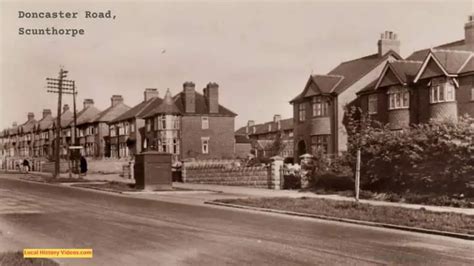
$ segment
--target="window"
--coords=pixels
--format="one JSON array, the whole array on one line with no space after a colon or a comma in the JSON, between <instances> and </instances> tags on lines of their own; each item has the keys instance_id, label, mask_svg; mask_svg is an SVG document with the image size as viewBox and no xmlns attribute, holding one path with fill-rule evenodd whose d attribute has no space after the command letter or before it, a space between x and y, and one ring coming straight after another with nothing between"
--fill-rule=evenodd
<instances>
[{"instance_id":1,"label":"window","mask_svg":"<svg viewBox=\"0 0 474 266\"><path fill-rule=\"evenodd\" d=\"M164 115L162 115L158 117L157 116L156 120L155 120L158 126L158 129L163 130L167 129L166 116Z\"/></svg>"},{"instance_id":2,"label":"window","mask_svg":"<svg viewBox=\"0 0 474 266\"><path fill-rule=\"evenodd\" d=\"M161 129L161 116L157 117L156 116L153 120L153 130L156 131L159 129Z\"/></svg>"},{"instance_id":3,"label":"window","mask_svg":"<svg viewBox=\"0 0 474 266\"><path fill-rule=\"evenodd\" d=\"M273 129L272 128L271 124L268 124L268 130L269 132Z\"/></svg>"},{"instance_id":4,"label":"window","mask_svg":"<svg viewBox=\"0 0 474 266\"><path fill-rule=\"evenodd\" d=\"M202 125L202 129L209 129L209 117L205 116L202 116L201 119Z\"/></svg>"},{"instance_id":5,"label":"window","mask_svg":"<svg viewBox=\"0 0 474 266\"><path fill-rule=\"evenodd\" d=\"M135 124L132 122L130 125L130 132L135 132Z\"/></svg>"},{"instance_id":6,"label":"window","mask_svg":"<svg viewBox=\"0 0 474 266\"><path fill-rule=\"evenodd\" d=\"M116 136L116 131L115 126L111 126L110 129L110 136L112 137ZM119 131L120 133L120 128Z\"/></svg>"},{"instance_id":7,"label":"window","mask_svg":"<svg viewBox=\"0 0 474 266\"><path fill-rule=\"evenodd\" d=\"M300 122L305 121L306 112L305 111L305 105L304 103L300 103L298 106L298 118Z\"/></svg>"},{"instance_id":8,"label":"window","mask_svg":"<svg viewBox=\"0 0 474 266\"><path fill-rule=\"evenodd\" d=\"M471 101L474 101L474 88L471 88Z\"/></svg>"},{"instance_id":9,"label":"window","mask_svg":"<svg viewBox=\"0 0 474 266\"><path fill-rule=\"evenodd\" d=\"M444 78L435 78L431 80L430 93L430 103L436 103L454 101L455 99L455 88L452 80L447 80L447 79L443 77ZM471 100L473 97L472 91L471 90Z\"/></svg>"},{"instance_id":10,"label":"window","mask_svg":"<svg viewBox=\"0 0 474 266\"><path fill-rule=\"evenodd\" d=\"M127 135L128 135L129 131L129 123L127 122L125 122L124 125L123 129L124 127L124 134Z\"/></svg>"},{"instance_id":11,"label":"window","mask_svg":"<svg viewBox=\"0 0 474 266\"><path fill-rule=\"evenodd\" d=\"M146 121L146 130L147 132L151 131L151 121L152 120L148 119Z\"/></svg>"},{"instance_id":12,"label":"window","mask_svg":"<svg viewBox=\"0 0 474 266\"><path fill-rule=\"evenodd\" d=\"M176 138L174 138L173 141L173 152L171 153L175 154L179 154L179 140Z\"/></svg>"},{"instance_id":13,"label":"window","mask_svg":"<svg viewBox=\"0 0 474 266\"><path fill-rule=\"evenodd\" d=\"M396 86L398 87L393 87L388 90L389 98L389 108L390 110L397 109L405 109L409 108L409 92L407 88Z\"/></svg>"},{"instance_id":14,"label":"window","mask_svg":"<svg viewBox=\"0 0 474 266\"><path fill-rule=\"evenodd\" d=\"M327 153L329 149L329 135L315 135L317 136L312 136L311 140L311 144L313 148L313 151L321 150L322 151L325 153Z\"/></svg>"},{"instance_id":15,"label":"window","mask_svg":"<svg viewBox=\"0 0 474 266\"><path fill-rule=\"evenodd\" d=\"M178 116L173 116L173 128L176 129L180 129L180 117Z\"/></svg>"},{"instance_id":16,"label":"window","mask_svg":"<svg viewBox=\"0 0 474 266\"><path fill-rule=\"evenodd\" d=\"M317 96L312 99L312 110L313 116L327 116L328 114L328 102L324 100L324 98L320 96Z\"/></svg>"},{"instance_id":17,"label":"window","mask_svg":"<svg viewBox=\"0 0 474 266\"><path fill-rule=\"evenodd\" d=\"M377 106L377 94L373 94L368 96L368 113L371 114L376 114L377 112L378 107Z\"/></svg>"},{"instance_id":18,"label":"window","mask_svg":"<svg viewBox=\"0 0 474 266\"><path fill-rule=\"evenodd\" d=\"M202 149L202 153L205 154L209 154L209 137L202 137L201 139Z\"/></svg>"}]
</instances>

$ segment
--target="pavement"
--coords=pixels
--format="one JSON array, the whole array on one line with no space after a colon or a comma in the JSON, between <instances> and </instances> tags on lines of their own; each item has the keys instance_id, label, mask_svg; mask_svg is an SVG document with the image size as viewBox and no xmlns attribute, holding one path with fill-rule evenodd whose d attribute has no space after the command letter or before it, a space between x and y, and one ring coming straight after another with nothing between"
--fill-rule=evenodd
<instances>
[{"instance_id":1,"label":"pavement","mask_svg":"<svg viewBox=\"0 0 474 266\"><path fill-rule=\"evenodd\" d=\"M246 197L289 197L294 198L305 197L309 197L334 200L349 201L356 201L351 197L346 197L338 195L328 195L316 194L312 192L301 192L297 190L275 190L258 188L234 186L228 186L204 184L195 184L174 182L173 187L190 190L215 192L217 193L189 193L185 192L177 193L166 193L162 192L144 193L127 193L141 198L176 201L178 200L182 203L195 204L204 204L205 201L211 201L217 199L239 198ZM469 215L474 215L474 208L462 208L439 206L433 206L417 204L413 204L362 199L358 202L379 206L391 206L415 209L422 209L438 212L448 212L461 213ZM89 174L83 177L84 179L97 181L98 180L113 181L129 183L133 183L133 180L120 177L118 174L110 174L106 175L100 174ZM68 177L68 174L62 174L61 177Z\"/></svg>"},{"instance_id":2,"label":"pavement","mask_svg":"<svg viewBox=\"0 0 474 266\"><path fill-rule=\"evenodd\" d=\"M139 198L146 195L128 195L73 188L66 186L27 182L18 180L19 175L0 175L0 251L13 251L25 248L94 248L94 259L57 259L61 264L68 265L231 265L316 265L320 264L343 265L417 264L438 265L474 265L474 244L470 241L444 237L340 223L306 218L205 205L189 202L202 200L202 195L213 195L232 194L233 192L214 193L192 192L188 194L180 193L173 203L170 195L160 195L166 200ZM248 190L247 194L253 194L256 190Z\"/></svg>"}]
</instances>

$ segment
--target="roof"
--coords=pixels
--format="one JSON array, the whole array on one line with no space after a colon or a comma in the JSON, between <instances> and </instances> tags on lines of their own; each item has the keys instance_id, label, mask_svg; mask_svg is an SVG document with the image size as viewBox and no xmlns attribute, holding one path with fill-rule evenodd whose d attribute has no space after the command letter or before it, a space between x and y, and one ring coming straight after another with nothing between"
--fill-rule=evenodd
<instances>
[{"instance_id":1,"label":"roof","mask_svg":"<svg viewBox=\"0 0 474 266\"><path fill-rule=\"evenodd\" d=\"M162 99L158 97L153 97L155 98L152 98L147 101L143 101L117 117L111 120L112 123L128 120L134 118L138 118L136 117L142 118L145 114L149 112L154 108L160 105L162 101Z\"/></svg>"},{"instance_id":2,"label":"roof","mask_svg":"<svg viewBox=\"0 0 474 266\"><path fill-rule=\"evenodd\" d=\"M246 143L250 144L251 142L251 141L247 136L243 135L235 135L235 143L238 144L246 144Z\"/></svg>"},{"instance_id":3,"label":"roof","mask_svg":"<svg viewBox=\"0 0 474 266\"><path fill-rule=\"evenodd\" d=\"M235 133L235 134L240 135L256 135L263 134L272 133L280 131L291 130L293 129L293 118L290 118L286 119L281 119L280 122L280 129L278 129L277 123L273 121L266 122L261 124L257 124L249 127L249 131L247 134L246 130L246 126L239 128ZM270 131L267 129L269 129L269 125L271 125ZM255 132L254 134L253 128L255 128Z\"/></svg>"},{"instance_id":4,"label":"roof","mask_svg":"<svg viewBox=\"0 0 474 266\"><path fill-rule=\"evenodd\" d=\"M303 92L293 99L292 101L294 101L302 98L320 94L331 94L338 85L345 77L338 75L311 75Z\"/></svg>"},{"instance_id":5,"label":"roof","mask_svg":"<svg viewBox=\"0 0 474 266\"><path fill-rule=\"evenodd\" d=\"M433 70L426 72L427 69L437 69L441 70L438 74L443 74L449 76L455 76L459 74L469 72L474 70L474 66L472 61L474 54L474 52L469 51L455 50L441 50L431 49L424 60L423 64L416 75L415 82L419 79L421 79L433 76ZM429 73L424 76L424 72Z\"/></svg>"},{"instance_id":6,"label":"roof","mask_svg":"<svg viewBox=\"0 0 474 266\"><path fill-rule=\"evenodd\" d=\"M96 115L92 122L109 122L118 117L127 111L131 109L131 108L122 102L120 102L113 106L111 106L105 110Z\"/></svg>"},{"instance_id":7,"label":"roof","mask_svg":"<svg viewBox=\"0 0 474 266\"><path fill-rule=\"evenodd\" d=\"M76 120L77 126L78 126L89 123L91 123L94 119L101 111L94 106L88 106L88 107L83 109L76 115L77 117L77 122Z\"/></svg>"},{"instance_id":8,"label":"roof","mask_svg":"<svg viewBox=\"0 0 474 266\"><path fill-rule=\"evenodd\" d=\"M434 47L433 49L449 50L468 51L474 51L465 44L465 40L463 39L461 40L460 40L444 44ZM410 56L405 59L409 60L417 60L417 61L425 59L429 52L430 52L430 48L425 48L427 49L416 50L418 51L413 52Z\"/></svg>"},{"instance_id":9,"label":"roof","mask_svg":"<svg viewBox=\"0 0 474 266\"><path fill-rule=\"evenodd\" d=\"M19 126L19 129L21 129L21 132L24 133L28 133L33 131L36 123L37 121L34 119L30 119L23 124Z\"/></svg>"},{"instance_id":10,"label":"roof","mask_svg":"<svg viewBox=\"0 0 474 266\"><path fill-rule=\"evenodd\" d=\"M342 92L353 84L377 66L392 56L398 59L402 59L396 52L390 51L381 57L378 53L364 57L342 63L333 70L328 73L331 75L339 75L345 77L342 81L333 91L338 94Z\"/></svg>"},{"instance_id":11,"label":"roof","mask_svg":"<svg viewBox=\"0 0 474 266\"><path fill-rule=\"evenodd\" d=\"M203 95L197 92L195 92L195 108L196 108L194 113L186 113L184 104L185 100L184 94L185 93L181 92L179 93L173 97L176 105L183 115L184 114L195 114L200 115L198 114L213 115L214 114L209 112L209 107ZM224 107L221 105L219 105L218 113L215 114L216 115L225 116L236 116L236 114L228 109Z\"/></svg>"},{"instance_id":12,"label":"roof","mask_svg":"<svg viewBox=\"0 0 474 266\"><path fill-rule=\"evenodd\" d=\"M38 121L36 125L36 129L41 131L47 129L48 129L52 126L54 122L54 117L53 119L52 115L47 115L47 116L42 118L42 119Z\"/></svg>"},{"instance_id":13,"label":"roof","mask_svg":"<svg viewBox=\"0 0 474 266\"><path fill-rule=\"evenodd\" d=\"M402 59L402 57L392 50L381 56L377 53L352 60L343 62L340 64L326 75L312 75L305 88L305 90L292 100L290 102L296 101L306 96L307 88L311 82L315 82L322 93L331 93L340 94L376 67L385 61L391 56L397 59ZM316 79L312 78L316 76Z\"/></svg>"},{"instance_id":14,"label":"roof","mask_svg":"<svg viewBox=\"0 0 474 266\"><path fill-rule=\"evenodd\" d=\"M159 106L154 109L148 113L144 115L144 117L148 117L152 116L156 114L180 114L181 110L176 106L175 101L171 96L169 89L167 91L164 99Z\"/></svg>"},{"instance_id":15,"label":"roof","mask_svg":"<svg viewBox=\"0 0 474 266\"><path fill-rule=\"evenodd\" d=\"M407 84L413 81L418 71L421 67L423 62L419 61L403 60L396 60L391 62L387 62L385 66L378 79L377 79L369 84L357 93L362 93L369 92L374 90L378 87L383 87L389 85L393 85L395 81L398 84ZM388 81L384 81L384 79L389 73L393 73L391 74L392 80Z\"/></svg>"},{"instance_id":16,"label":"roof","mask_svg":"<svg viewBox=\"0 0 474 266\"><path fill-rule=\"evenodd\" d=\"M67 111L63 111L63 113L61 115L61 128L65 128L69 126L69 125L73 119L73 113L69 110L65 110ZM57 118L53 119L53 126L56 126L57 120Z\"/></svg>"}]
</instances>

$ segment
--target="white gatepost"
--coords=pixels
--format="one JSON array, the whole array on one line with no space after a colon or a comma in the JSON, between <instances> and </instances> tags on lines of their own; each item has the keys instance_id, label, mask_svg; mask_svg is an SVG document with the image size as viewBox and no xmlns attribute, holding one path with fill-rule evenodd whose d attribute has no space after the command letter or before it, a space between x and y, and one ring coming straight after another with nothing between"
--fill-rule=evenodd
<instances>
[{"instance_id":1,"label":"white gatepost","mask_svg":"<svg viewBox=\"0 0 474 266\"><path fill-rule=\"evenodd\" d=\"M277 190L281 190L283 185L281 181L282 179L282 172L281 170L283 166L283 158L279 156L275 156L270 158L272 160L270 174L271 172L271 183L270 188Z\"/></svg>"}]
</instances>

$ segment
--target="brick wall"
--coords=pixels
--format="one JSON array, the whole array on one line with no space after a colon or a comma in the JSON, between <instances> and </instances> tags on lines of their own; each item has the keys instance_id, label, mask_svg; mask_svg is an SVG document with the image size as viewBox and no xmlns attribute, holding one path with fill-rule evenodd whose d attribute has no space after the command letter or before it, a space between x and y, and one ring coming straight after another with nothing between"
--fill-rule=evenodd
<instances>
[{"instance_id":1,"label":"brick wall","mask_svg":"<svg viewBox=\"0 0 474 266\"><path fill-rule=\"evenodd\" d=\"M187 183L212 184L234 186L242 186L262 188L272 188L272 184L268 167L226 167L217 165L215 166L197 166L191 167L185 166L183 173L183 181Z\"/></svg>"},{"instance_id":2,"label":"brick wall","mask_svg":"<svg viewBox=\"0 0 474 266\"><path fill-rule=\"evenodd\" d=\"M410 122L410 110L408 109L395 109L389 111L389 116L388 114L389 119L389 123L390 129L394 130L406 128L409 126Z\"/></svg>"},{"instance_id":3,"label":"brick wall","mask_svg":"<svg viewBox=\"0 0 474 266\"><path fill-rule=\"evenodd\" d=\"M181 154L183 159L190 158L204 159L215 158L231 158L235 156L234 151L235 138L234 133L234 117L225 117L209 116L209 129L202 129L201 116L183 116L181 122ZM201 140L202 137L209 137L209 154L203 154Z\"/></svg>"}]
</instances>

